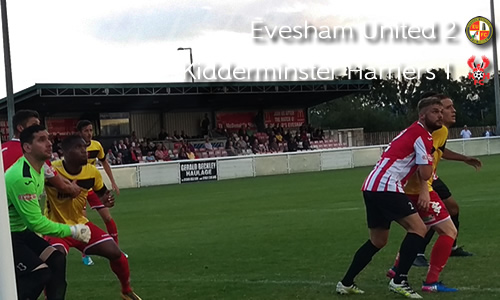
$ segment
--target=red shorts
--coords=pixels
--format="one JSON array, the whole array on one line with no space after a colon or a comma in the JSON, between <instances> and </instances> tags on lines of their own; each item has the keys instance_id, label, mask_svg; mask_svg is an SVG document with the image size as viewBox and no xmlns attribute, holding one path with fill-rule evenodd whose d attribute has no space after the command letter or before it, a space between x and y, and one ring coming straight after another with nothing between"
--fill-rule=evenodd
<instances>
[{"instance_id":1,"label":"red shorts","mask_svg":"<svg viewBox=\"0 0 500 300\"><path fill-rule=\"evenodd\" d=\"M444 204L438 195L436 191L430 191L430 203L428 209L424 210L417 209L420 216L424 222L428 226L432 226L440 223L450 218L450 216ZM418 195L407 195L414 205L417 207Z\"/></svg>"},{"instance_id":2,"label":"red shorts","mask_svg":"<svg viewBox=\"0 0 500 300\"><path fill-rule=\"evenodd\" d=\"M79 250L83 253L89 248L100 243L110 240L113 241L113 238L107 233L91 222L85 224L90 227L91 233L91 237L88 244L76 240L71 237L60 238L54 237L45 237L49 244L53 246L64 246L66 253L69 253L70 246Z\"/></svg>"},{"instance_id":3,"label":"red shorts","mask_svg":"<svg viewBox=\"0 0 500 300\"><path fill-rule=\"evenodd\" d=\"M103 203L101 201L98 195L92 190L88 192L87 200L91 209L98 209L103 208L105 207Z\"/></svg>"}]
</instances>

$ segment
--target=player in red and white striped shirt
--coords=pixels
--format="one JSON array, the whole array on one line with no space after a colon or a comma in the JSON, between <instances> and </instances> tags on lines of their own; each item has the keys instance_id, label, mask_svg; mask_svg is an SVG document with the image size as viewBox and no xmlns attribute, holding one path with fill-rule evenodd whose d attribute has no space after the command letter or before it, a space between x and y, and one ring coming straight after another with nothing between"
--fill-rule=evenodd
<instances>
[{"instance_id":1,"label":"player in red and white striped shirt","mask_svg":"<svg viewBox=\"0 0 500 300\"><path fill-rule=\"evenodd\" d=\"M394 292L410 298L422 298L409 285L407 279L409 270L424 239L427 229L412 203L404 193L403 187L410 176L418 172L421 182L421 189L417 206L424 208L428 207L430 199L427 182L432 174L432 131L441 128L443 115L441 102L439 98L430 97L421 100L418 105L419 120L396 136L384 152L374 168L364 182L362 189L366 209L367 221L370 232L370 239L358 249L350 266L343 279L337 285L336 289L338 294L352 294L365 293L354 284L354 279L368 264L376 253L387 244L389 234L390 224L395 221L405 228L407 234L401 245L399 267L395 276L389 284L389 289Z\"/></svg>"}]
</instances>

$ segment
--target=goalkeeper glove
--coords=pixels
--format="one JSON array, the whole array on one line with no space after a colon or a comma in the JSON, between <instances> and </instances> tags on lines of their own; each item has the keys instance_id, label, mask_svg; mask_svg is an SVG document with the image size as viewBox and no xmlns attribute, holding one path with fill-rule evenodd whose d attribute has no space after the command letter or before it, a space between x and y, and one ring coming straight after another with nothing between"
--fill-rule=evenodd
<instances>
[{"instance_id":1,"label":"goalkeeper glove","mask_svg":"<svg viewBox=\"0 0 500 300\"><path fill-rule=\"evenodd\" d=\"M91 232L89 227L86 225L82 224L78 224L70 227L72 236L75 239L82 242L87 243L89 242L91 236Z\"/></svg>"}]
</instances>

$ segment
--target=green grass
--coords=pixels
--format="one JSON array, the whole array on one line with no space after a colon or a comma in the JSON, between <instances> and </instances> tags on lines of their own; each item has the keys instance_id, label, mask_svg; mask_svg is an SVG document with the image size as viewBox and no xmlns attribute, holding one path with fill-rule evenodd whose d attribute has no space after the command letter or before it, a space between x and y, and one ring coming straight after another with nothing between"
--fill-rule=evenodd
<instances>
[{"instance_id":1,"label":"green grass","mask_svg":"<svg viewBox=\"0 0 500 300\"><path fill-rule=\"evenodd\" d=\"M370 168L344 170L224 181L123 190L112 213L118 225L121 248L129 254L133 288L144 299L342 299L334 293L335 284L343 275L357 249L368 237L360 187ZM438 173L450 188L461 207L461 227L459 243L477 255L469 258L451 258L441 277L449 286L463 288L458 294L423 295L428 299L500 299L500 273L497 269L500 265L498 229L499 211L499 172L500 156L482 157L485 166L478 174L470 167L458 162L442 162ZM119 285L106 260L94 256L95 266L89 267L83 266L78 250L72 249L68 258L68 285L67 300L119 299ZM385 271L391 266L404 232L394 223L389 243L357 278L358 285L366 291L365 295L347 297L361 299L401 299L388 291ZM416 268L410 272L410 280L416 289L424 278L426 269ZM97 214L91 212L90 216L95 223L104 228Z\"/></svg>"}]
</instances>

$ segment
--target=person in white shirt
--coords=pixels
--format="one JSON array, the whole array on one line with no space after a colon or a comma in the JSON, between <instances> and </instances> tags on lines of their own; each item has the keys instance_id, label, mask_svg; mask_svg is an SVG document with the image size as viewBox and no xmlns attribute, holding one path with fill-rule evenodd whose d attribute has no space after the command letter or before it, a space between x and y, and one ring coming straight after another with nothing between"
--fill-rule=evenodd
<instances>
[{"instance_id":1,"label":"person in white shirt","mask_svg":"<svg viewBox=\"0 0 500 300\"><path fill-rule=\"evenodd\" d=\"M460 133L460 135L463 139L467 139L471 138L471 134L472 135L470 130L468 130L467 125L464 125L463 129Z\"/></svg>"}]
</instances>

